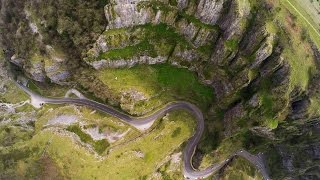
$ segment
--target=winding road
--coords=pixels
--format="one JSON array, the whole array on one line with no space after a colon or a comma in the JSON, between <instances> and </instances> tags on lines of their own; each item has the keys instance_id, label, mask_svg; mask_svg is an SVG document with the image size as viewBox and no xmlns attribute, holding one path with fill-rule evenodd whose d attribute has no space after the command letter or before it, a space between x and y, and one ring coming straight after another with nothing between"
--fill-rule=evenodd
<instances>
[{"instance_id":1,"label":"winding road","mask_svg":"<svg viewBox=\"0 0 320 180\"><path fill-rule=\"evenodd\" d=\"M190 103L182 101L178 102L173 102L168 104L164 107L153 113L152 115L143 117L133 117L117 110L107 105L99 103L95 101L89 99L81 98L49 98L41 96L33 92L21 83L17 82L16 84L25 92L31 97L31 104L37 107L41 107L44 103L55 104L73 104L77 105L86 106L99 111L107 113L136 128L141 131L143 131L151 127L155 120L164 116L169 112L174 110L181 109L186 110L193 114L197 122L196 130L193 135L188 141L186 146L183 152L183 174L186 179L201 179L206 178L225 167L234 157L240 156L246 159L254 165L260 172L264 179L269 180L270 178L267 172L267 170L262 160L259 156L253 155L248 152L244 150L240 150L236 152L227 159L220 163L214 164L207 168L203 170L197 170L193 167L192 163L192 159L193 155L202 135L204 128L204 118L202 113L200 109L196 106Z\"/></svg>"}]
</instances>

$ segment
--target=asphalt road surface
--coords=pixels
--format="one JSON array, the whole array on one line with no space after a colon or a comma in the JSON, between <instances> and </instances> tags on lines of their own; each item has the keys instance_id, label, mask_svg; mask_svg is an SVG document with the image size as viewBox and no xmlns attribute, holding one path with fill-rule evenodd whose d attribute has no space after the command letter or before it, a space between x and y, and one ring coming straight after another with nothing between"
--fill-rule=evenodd
<instances>
[{"instance_id":1,"label":"asphalt road surface","mask_svg":"<svg viewBox=\"0 0 320 180\"><path fill-rule=\"evenodd\" d=\"M35 93L30 90L25 86L20 83L15 83L24 91L30 95L32 104L38 103L38 106L41 106L46 103L53 104L72 104L89 107L96 110L106 113L118 118L122 121L136 128L141 131L143 131L151 127L154 121L165 116L169 112L174 110L181 109L186 110L193 114L197 122L196 130L193 135L188 141L186 146L183 152L183 174L186 179L201 179L206 178L223 168L230 163L233 158L240 156L246 159L254 165L260 172L264 179L269 180L270 178L267 172L267 170L262 160L259 156L253 155L248 152L244 150L240 150L236 152L227 159L222 162L214 164L207 168L203 170L197 170L193 167L192 162L192 158L202 135L204 128L204 118L202 113L200 109L196 106L190 103L182 101L178 102L173 102L168 104L164 107L153 113L152 115L143 117L133 117L125 113L119 111L107 105L99 103L95 101L89 99L79 98L51 98L43 97Z\"/></svg>"}]
</instances>

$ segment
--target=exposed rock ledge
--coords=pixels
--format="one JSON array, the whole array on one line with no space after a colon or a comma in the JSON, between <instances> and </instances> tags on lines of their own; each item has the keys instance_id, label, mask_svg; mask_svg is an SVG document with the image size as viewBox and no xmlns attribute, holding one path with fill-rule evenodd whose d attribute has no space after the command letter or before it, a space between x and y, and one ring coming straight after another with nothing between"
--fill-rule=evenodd
<instances>
[{"instance_id":1,"label":"exposed rock ledge","mask_svg":"<svg viewBox=\"0 0 320 180\"><path fill-rule=\"evenodd\" d=\"M151 7L138 7L139 3L144 2L153 2L149 0L112 0L110 4L105 7L106 17L109 22L108 28L112 29L117 28L129 27L153 22L158 22L159 19L169 19L161 16L168 16L168 12L154 11ZM188 4L192 4L195 8L190 7L189 13L194 14L198 19L204 23L211 24L215 24L218 20L223 10L223 6L226 0L201 0L196 5L192 2L188 2L188 0L178 0L178 9L181 10L185 8L188 8ZM168 0L160 0L161 3L169 4ZM175 21L173 20L171 15L171 21Z\"/></svg>"},{"instance_id":2,"label":"exposed rock ledge","mask_svg":"<svg viewBox=\"0 0 320 180\"><path fill-rule=\"evenodd\" d=\"M131 67L138 64L153 64L162 63L166 61L167 59L167 57L159 56L152 58L154 57L144 56L140 56L138 57L133 57L130 59L125 59L111 60L107 60L103 59L99 61L90 62L89 64L93 66L94 68L98 70L104 68L118 68L127 67Z\"/></svg>"}]
</instances>

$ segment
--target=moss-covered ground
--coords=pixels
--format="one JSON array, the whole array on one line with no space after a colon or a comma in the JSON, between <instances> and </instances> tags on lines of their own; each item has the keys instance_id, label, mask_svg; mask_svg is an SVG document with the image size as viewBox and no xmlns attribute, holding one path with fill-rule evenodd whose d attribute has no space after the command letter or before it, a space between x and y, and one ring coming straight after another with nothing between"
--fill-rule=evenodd
<instances>
[{"instance_id":1,"label":"moss-covered ground","mask_svg":"<svg viewBox=\"0 0 320 180\"><path fill-rule=\"evenodd\" d=\"M175 46L179 43L189 47L191 46L185 39L184 37L176 32L174 28L163 23L157 24L159 25L147 24L141 25L125 30L123 28L117 29L107 30L104 34L108 38L112 37L116 34L122 37L124 35L120 33L128 31L132 34L130 38L135 39L140 43L132 44L131 46L130 44L124 47L113 49L103 53L101 53L98 59L105 59L109 60L120 59L129 59L133 57L136 57L144 55L154 57L158 55L161 56L165 56L165 57L169 56ZM115 47L119 46L119 39L113 38L109 43Z\"/></svg>"}]
</instances>

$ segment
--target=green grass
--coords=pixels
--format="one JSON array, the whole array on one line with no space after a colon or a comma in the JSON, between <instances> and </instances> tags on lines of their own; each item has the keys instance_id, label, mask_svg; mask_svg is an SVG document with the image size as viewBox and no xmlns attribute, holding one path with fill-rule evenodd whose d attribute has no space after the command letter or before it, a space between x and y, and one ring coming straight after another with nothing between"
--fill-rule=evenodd
<instances>
[{"instance_id":1,"label":"green grass","mask_svg":"<svg viewBox=\"0 0 320 180\"><path fill-rule=\"evenodd\" d=\"M36 53L34 53L30 59L30 62L33 64L35 64L43 62L43 61L46 57L43 56Z\"/></svg>"},{"instance_id":2,"label":"green grass","mask_svg":"<svg viewBox=\"0 0 320 180\"><path fill-rule=\"evenodd\" d=\"M307 55L305 49L301 48L294 48L294 50L288 49L285 50L285 55L284 53L285 58L287 58L291 68L290 75L290 90L291 90L295 87L301 87L305 91L307 87L309 82L310 76L310 71L315 68L315 63L314 65L313 57L309 55Z\"/></svg>"},{"instance_id":3,"label":"green grass","mask_svg":"<svg viewBox=\"0 0 320 180\"><path fill-rule=\"evenodd\" d=\"M194 100L202 102L205 104L209 104L213 100L213 96L212 89L208 87L201 84L197 78L197 76L188 70L187 69L183 69L177 68L164 64L162 65L153 66L158 70L158 81L162 87L169 87L167 88L174 90L177 94L181 94L186 96L185 97L191 96L194 97Z\"/></svg>"},{"instance_id":4,"label":"green grass","mask_svg":"<svg viewBox=\"0 0 320 180\"><path fill-rule=\"evenodd\" d=\"M62 175L67 178L74 179L136 179L140 177L148 176L155 172L160 162L180 147L181 143L185 142L191 135L195 123L191 115L183 111L178 111L170 113L161 122L154 130L147 134L143 135L139 138L113 148L104 159L97 159L93 154L89 153L87 148L75 143L69 137L60 135L49 131L42 131L36 134L35 135L32 140L25 143L25 149L36 147L40 149L46 148L46 155L52 159L57 166ZM173 132L179 128L182 130L174 137L172 137ZM141 158L136 156L136 152L140 152L145 155ZM39 153L30 156L38 157ZM80 130L76 127L76 132Z\"/></svg>"},{"instance_id":5,"label":"green grass","mask_svg":"<svg viewBox=\"0 0 320 180\"><path fill-rule=\"evenodd\" d=\"M266 28L267 32L271 33L272 34L276 34L279 30L279 29L274 22L270 21L267 21L266 24Z\"/></svg>"},{"instance_id":6,"label":"green grass","mask_svg":"<svg viewBox=\"0 0 320 180\"><path fill-rule=\"evenodd\" d=\"M93 146L95 150L98 154L101 154L108 148L109 144L107 140L105 139L100 139L102 140L98 140L93 143Z\"/></svg>"},{"instance_id":7,"label":"green grass","mask_svg":"<svg viewBox=\"0 0 320 180\"><path fill-rule=\"evenodd\" d=\"M262 92L260 96L260 99L262 107L265 112L264 114L269 117L272 117L273 115L272 111L273 103L272 94L270 94L267 92Z\"/></svg>"},{"instance_id":8,"label":"green grass","mask_svg":"<svg viewBox=\"0 0 320 180\"><path fill-rule=\"evenodd\" d=\"M286 8L293 14L297 17L297 21L298 25L300 25L306 28L310 36L312 41L314 41L318 48L320 48L320 38L319 25L315 23L315 22L308 12L310 12L310 10L306 9L305 5L301 4L302 3L311 3L309 2L301 2L294 0L282 0L280 4L284 7ZM314 17L317 18L319 17Z\"/></svg>"},{"instance_id":9,"label":"green grass","mask_svg":"<svg viewBox=\"0 0 320 180\"><path fill-rule=\"evenodd\" d=\"M267 128L268 127L271 129L276 129L278 127L279 121L278 119L270 119L266 121Z\"/></svg>"},{"instance_id":10,"label":"green grass","mask_svg":"<svg viewBox=\"0 0 320 180\"><path fill-rule=\"evenodd\" d=\"M176 0L169 0L169 4L172 6L177 6L178 4Z\"/></svg>"},{"instance_id":11,"label":"green grass","mask_svg":"<svg viewBox=\"0 0 320 180\"><path fill-rule=\"evenodd\" d=\"M152 108L163 105L163 104L173 100L177 100L182 99L193 102L197 104L205 110L213 100L213 93L212 89L204 85L199 82L196 75L188 70L187 69L179 68L166 64L159 64L157 65L140 65L127 69L110 69L97 72L97 77L112 90L113 94L119 94L124 91L129 91L130 89L134 89L139 92L142 92L146 98L150 98L146 104L141 104L141 106L147 108L147 107Z\"/></svg>"},{"instance_id":12,"label":"green grass","mask_svg":"<svg viewBox=\"0 0 320 180\"><path fill-rule=\"evenodd\" d=\"M27 86L29 89L36 93L41 94L41 88L40 88L31 80L29 80Z\"/></svg>"},{"instance_id":13,"label":"green grass","mask_svg":"<svg viewBox=\"0 0 320 180\"><path fill-rule=\"evenodd\" d=\"M229 164L221 175L221 179L231 179L236 180L249 179L262 180L263 178L257 169L245 159L244 159L240 157L238 158L236 158L233 162Z\"/></svg>"},{"instance_id":14,"label":"green grass","mask_svg":"<svg viewBox=\"0 0 320 180\"><path fill-rule=\"evenodd\" d=\"M213 51L213 47L215 46L212 45L206 45L202 46L201 45L198 49L197 47L198 52L200 52L204 55L210 57Z\"/></svg>"},{"instance_id":15,"label":"green grass","mask_svg":"<svg viewBox=\"0 0 320 180\"><path fill-rule=\"evenodd\" d=\"M32 130L27 130L20 127L14 125L14 121L12 124L8 124L4 126L0 126L0 148L3 147L7 147L12 145L16 143L22 143L27 140L31 138L33 134ZM13 121L15 120L14 118L10 116L12 122ZM16 117L19 118L24 118L22 117Z\"/></svg>"},{"instance_id":16,"label":"green grass","mask_svg":"<svg viewBox=\"0 0 320 180\"><path fill-rule=\"evenodd\" d=\"M29 99L29 96L22 90L17 86L16 86L14 82L10 81L9 80L7 84L6 82L6 86L7 88L6 93L5 93L0 96L0 100L7 103L18 103Z\"/></svg>"},{"instance_id":17,"label":"green grass","mask_svg":"<svg viewBox=\"0 0 320 180\"><path fill-rule=\"evenodd\" d=\"M288 36L285 38L290 38L290 42L287 42L286 47L283 52L283 56L290 66L290 84L289 91L292 91L295 87L299 87L303 90L306 90L307 87L309 82L310 76L310 72L315 68L315 64L313 56L312 57L313 52L311 48L311 46L307 41L303 41L301 34L303 32L291 29L290 24L286 27L288 28L286 33L289 33L290 36L282 34L282 39L283 37Z\"/></svg>"},{"instance_id":18,"label":"green grass","mask_svg":"<svg viewBox=\"0 0 320 180\"><path fill-rule=\"evenodd\" d=\"M177 128L176 128L173 132L171 136L173 138L177 137L181 132L181 128L179 127Z\"/></svg>"},{"instance_id":19,"label":"green grass","mask_svg":"<svg viewBox=\"0 0 320 180\"><path fill-rule=\"evenodd\" d=\"M230 40L225 41L224 46L229 50L233 52L233 51L237 50L238 46L238 42L239 44L238 40L234 39L230 39Z\"/></svg>"},{"instance_id":20,"label":"green grass","mask_svg":"<svg viewBox=\"0 0 320 180\"><path fill-rule=\"evenodd\" d=\"M29 79L27 86L28 88L34 92L44 96L51 97L64 97L65 93L68 91L68 87L66 86L62 86L52 83L51 82L49 86L44 86L40 84L33 80Z\"/></svg>"},{"instance_id":21,"label":"green grass","mask_svg":"<svg viewBox=\"0 0 320 180\"><path fill-rule=\"evenodd\" d=\"M93 141L91 137L89 137L91 136L83 132L79 126L80 125L71 125L73 126L69 126L67 129L67 130L76 134L79 136L80 140L86 143L91 143Z\"/></svg>"},{"instance_id":22,"label":"green grass","mask_svg":"<svg viewBox=\"0 0 320 180\"><path fill-rule=\"evenodd\" d=\"M127 126L120 127L115 124L113 118L105 114L95 113L94 114L90 113L94 110L83 107L76 110L74 106L69 106L55 107L50 105L46 105L45 107L41 109L38 113L37 121L35 125L36 130L37 134L43 130L44 125L46 125L48 121L62 115L73 115L78 116L81 112L81 119L87 123L85 124L91 125L95 125L99 127L103 130L106 126L116 130L125 131L121 128L127 128ZM90 144L95 150L98 154L102 154L110 145L106 140L102 140L94 141L89 134L83 132L78 124L73 124L68 126L66 130L74 133L79 137L82 142ZM53 112L49 110L53 108Z\"/></svg>"},{"instance_id":23,"label":"green grass","mask_svg":"<svg viewBox=\"0 0 320 180\"><path fill-rule=\"evenodd\" d=\"M261 125L264 125L272 129L276 129L278 125L278 119L276 118L277 112L275 109L275 104L274 104L276 101L277 95L270 93L270 88L272 88L272 83L270 79L265 79L262 83L260 87L259 96L260 105L261 105L260 109L262 110L263 116L261 116L261 118L260 122L264 123Z\"/></svg>"},{"instance_id":24,"label":"green grass","mask_svg":"<svg viewBox=\"0 0 320 180\"><path fill-rule=\"evenodd\" d=\"M155 51L157 55L169 57L173 51L175 46L178 44L180 44L186 47L190 48L192 46L191 45L183 36L176 32L174 28L166 24L162 23L156 25L150 24L148 24L140 25L135 28L140 29L141 29L142 35L145 39L149 41L154 47Z\"/></svg>"},{"instance_id":25,"label":"green grass","mask_svg":"<svg viewBox=\"0 0 320 180\"><path fill-rule=\"evenodd\" d=\"M179 42L180 43L188 44L184 37L176 32L175 29L166 24L162 23L161 23L157 25L147 24L139 26L137 27L141 27L144 29L144 33L147 39L149 39L153 41L158 41L162 39L166 40L167 43L173 45L174 45Z\"/></svg>"},{"instance_id":26,"label":"green grass","mask_svg":"<svg viewBox=\"0 0 320 180\"><path fill-rule=\"evenodd\" d=\"M91 136L83 132L79 126L80 125L72 125L68 127L67 130L74 133L79 136L80 140L85 143L91 144L95 150L98 154L102 154L107 148L109 145L108 141L104 139L102 140L94 141L91 137Z\"/></svg>"},{"instance_id":27,"label":"green grass","mask_svg":"<svg viewBox=\"0 0 320 180\"><path fill-rule=\"evenodd\" d=\"M310 104L311 103L309 107L308 112L309 113L311 117L316 117L320 115L320 100L318 98L314 97L313 96L310 100Z\"/></svg>"},{"instance_id":28,"label":"green grass","mask_svg":"<svg viewBox=\"0 0 320 180\"><path fill-rule=\"evenodd\" d=\"M156 55L156 54L153 47L147 40L141 42L136 45L131 46L127 46L123 48L110 50L104 53L100 54L99 59L113 60L116 59L128 59L137 56L147 55L148 56L155 57Z\"/></svg>"},{"instance_id":29,"label":"green grass","mask_svg":"<svg viewBox=\"0 0 320 180\"><path fill-rule=\"evenodd\" d=\"M310 71L315 68L314 60L312 55L313 53L310 43L304 38L305 29L308 31L312 41L313 41L318 45L320 45L320 36L316 36L315 33L306 22L296 10L289 4L287 0L282 1L274 0L273 3L277 10L275 13L275 19L279 21L283 25L281 29L277 29L274 24L274 22L269 21L267 24L267 29L272 32L277 31L277 36L281 39L285 46L283 54L284 59L289 63L290 67L290 83L288 93L290 93L296 86L304 90L307 88L310 77ZM300 9L298 3L293 3L298 9L300 13L304 14L304 10ZM290 2L295 2L294 0L290 0Z\"/></svg>"},{"instance_id":30,"label":"green grass","mask_svg":"<svg viewBox=\"0 0 320 180\"><path fill-rule=\"evenodd\" d=\"M127 31L133 32L137 35L131 38L135 38L140 42L134 45L130 45L122 48L110 50L104 53L101 53L98 59L108 59L112 60L117 59L129 59L136 56L140 56L145 55L155 57L158 55L169 56L173 49L176 44L179 43L189 46L189 44L182 35L178 34L173 28L165 24L161 23L156 25L148 24L141 25L134 27ZM115 30L109 30L104 33L104 35L109 36L119 35L124 36L124 35L120 33L128 33L122 29L117 29Z\"/></svg>"},{"instance_id":31,"label":"green grass","mask_svg":"<svg viewBox=\"0 0 320 180\"><path fill-rule=\"evenodd\" d=\"M315 22L311 25L314 25L315 28L319 28L320 26L320 16L319 11L320 5L318 0L311 0L307 1L303 0L294 0L296 1L291 1L297 3L308 15L310 17L310 21L311 19Z\"/></svg>"}]
</instances>

